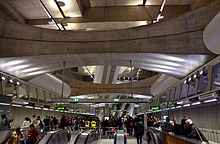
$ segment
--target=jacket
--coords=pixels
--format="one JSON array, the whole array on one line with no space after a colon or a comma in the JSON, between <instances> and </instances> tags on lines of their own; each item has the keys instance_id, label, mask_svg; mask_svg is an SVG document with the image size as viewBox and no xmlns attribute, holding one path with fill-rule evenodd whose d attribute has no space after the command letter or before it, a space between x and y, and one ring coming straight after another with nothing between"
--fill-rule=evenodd
<instances>
[{"instance_id":1,"label":"jacket","mask_svg":"<svg viewBox=\"0 0 220 144\"><path fill-rule=\"evenodd\" d=\"M18 135L16 131L14 131L6 143L7 144L20 144L24 143L24 136L22 132Z\"/></svg>"}]
</instances>

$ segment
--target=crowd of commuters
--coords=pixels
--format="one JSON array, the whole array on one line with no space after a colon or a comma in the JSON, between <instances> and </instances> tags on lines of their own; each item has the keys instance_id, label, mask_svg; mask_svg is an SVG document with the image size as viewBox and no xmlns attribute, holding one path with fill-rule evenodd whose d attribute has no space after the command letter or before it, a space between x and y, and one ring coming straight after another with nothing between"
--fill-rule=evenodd
<instances>
[{"instance_id":1,"label":"crowd of commuters","mask_svg":"<svg viewBox=\"0 0 220 144\"><path fill-rule=\"evenodd\" d=\"M57 128L62 129L67 129L81 131L79 130L84 130L86 125L86 121L88 124L88 120L89 122L92 127L96 128L97 124L98 122L99 124L99 119L96 117L66 117L63 115L58 119L54 116L45 116L42 120L40 116L35 116L34 114L31 118L27 117L26 117L21 125L15 128L11 135L7 140L6 144L24 144L22 143L31 144L35 144L37 141L37 139L41 139L40 135L44 133L44 132L56 130ZM2 114L1 128L7 129L11 128L10 124L14 119L12 115L11 114L9 118L7 118L5 114ZM26 138L21 129L27 129L29 127Z\"/></svg>"},{"instance_id":2,"label":"crowd of commuters","mask_svg":"<svg viewBox=\"0 0 220 144\"><path fill-rule=\"evenodd\" d=\"M209 141L204 137L202 133L196 126L191 119L190 119L186 116L183 117L180 124L177 123L176 118L174 115L170 121L169 117L166 117L166 121L163 123L160 119L159 117L149 116L147 122L149 127L158 127L162 125L162 129L167 132L171 132L169 133L176 135L180 135L195 139L196 139L207 142Z\"/></svg>"},{"instance_id":3,"label":"crowd of commuters","mask_svg":"<svg viewBox=\"0 0 220 144\"><path fill-rule=\"evenodd\" d=\"M27 144L36 144L37 139L41 139L40 133L41 134L44 132L55 130L58 128L63 129L68 129L77 131L79 133L80 131L92 128L100 128L103 130L103 134L107 134L109 138L113 138L116 129L119 130L126 130L129 136L136 136L137 140L137 144L142 144L142 137L144 134L144 124L143 117L137 117L133 118L129 116L122 118L121 117L117 118L113 117L112 115L108 117L103 117L101 122L98 117L87 117L83 116L79 117L80 116L72 117L65 117L63 114L59 119L54 116L45 116L42 120L40 116L34 115L30 118L26 117L21 125L15 128L14 131L9 138L6 144L23 144L25 140ZM159 127L161 126L164 131L171 132L171 134L182 135L187 137L205 141L205 142L209 142L203 135L199 129L195 126L191 119L186 116L182 119L180 124L176 123L176 118L174 115L171 120L167 116L165 122L161 121L159 117L149 116L147 122L148 127ZM3 113L2 118L1 127L6 128L11 128L10 124L14 119L12 115L8 118ZM26 128L29 127L28 133L26 138L20 128Z\"/></svg>"},{"instance_id":4,"label":"crowd of commuters","mask_svg":"<svg viewBox=\"0 0 220 144\"><path fill-rule=\"evenodd\" d=\"M116 129L120 130L125 129L129 136L136 136L137 140L137 144L142 144L142 137L144 134L144 123L143 118L139 117L131 118L133 117L127 116L124 118L118 117L120 118L114 118L111 114L108 119L104 118L101 121L101 126L103 130L103 134L107 133L109 137L109 138L113 138L115 130Z\"/></svg>"}]
</instances>

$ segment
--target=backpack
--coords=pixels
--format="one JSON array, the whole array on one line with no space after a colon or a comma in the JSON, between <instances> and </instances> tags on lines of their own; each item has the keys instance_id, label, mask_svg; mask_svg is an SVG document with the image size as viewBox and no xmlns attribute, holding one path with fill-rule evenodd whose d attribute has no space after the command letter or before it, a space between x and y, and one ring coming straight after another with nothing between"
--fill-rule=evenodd
<instances>
[{"instance_id":1,"label":"backpack","mask_svg":"<svg viewBox=\"0 0 220 144\"><path fill-rule=\"evenodd\" d=\"M133 123L134 122L130 121L129 126L132 127L133 127Z\"/></svg>"},{"instance_id":2,"label":"backpack","mask_svg":"<svg viewBox=\"0 0 220 144\"><path fill-rule=\"evenodd\" d=\"M39 124L42 129L45 125L44 122L43 123L40 119L40 124Z\"/></svg>"}]
</instances>

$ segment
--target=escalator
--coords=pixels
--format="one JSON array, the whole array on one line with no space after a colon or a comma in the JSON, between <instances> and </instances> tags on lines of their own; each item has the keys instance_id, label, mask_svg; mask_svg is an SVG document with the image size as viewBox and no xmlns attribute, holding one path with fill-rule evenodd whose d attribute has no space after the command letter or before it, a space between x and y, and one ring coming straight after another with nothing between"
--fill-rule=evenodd
<instances>
[{"instance_id":1,"label":"escalator","mask_svg":"<svg viewBox=\"0 0 220 144\"><path fill-rule=\"evenodd\" d=\"M115 135L114 140L114 144L127 144L127 137L124 131L125 130L118 130Z\"/></svg>"},{"instance_id":2,"label":"escalator","mask_svg":"<svg viewBox=\"0 0 220 144\"><path fill-rule=\"evenodd\" d=\"M98 130L94 130L96 129L92 130L88 130L84 131L78 135L76 139L75 140L74 144L90 144L98 140L99 136L99 134Z\"/></svg>"}]
</instances>

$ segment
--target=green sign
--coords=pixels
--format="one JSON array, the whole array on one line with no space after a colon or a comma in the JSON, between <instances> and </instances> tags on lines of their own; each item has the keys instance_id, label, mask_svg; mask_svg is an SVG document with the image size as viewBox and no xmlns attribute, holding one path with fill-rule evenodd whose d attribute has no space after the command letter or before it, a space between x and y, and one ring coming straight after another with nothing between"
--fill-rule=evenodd
<instances>
[{"instance_id":1,"label":"green sign","mask_svg":"<svg viewBox=\"0 0 220 144\"><path fill-rule=\"evenodd\" d=\"M182 102L184 101L180 101L176 103L179 105L184 103Z\"/></svg>"},{"instance_id":2,"label":"green sign","mask_svg":"<svg viewBox=\"0 0 220 144\"><path fill-rule=\"evenodd\" d=\"M23 102L23 104L27 105L28 104L30 103L28 102Z\"/></svg>"},{"instance_id":3,"label":"green sign","mask_svg":"<svg viewBox=\"0 0 220 144\"><path fill-rule=\"evenodd\" d=\"M78 102L80 100L78 99L74 99L75 102Z\"/></svg>"},{"instance_id":4,"label":"green sign","mask_svg":"<svg viewBox=\"0 0 220 144\"><path fill-rule=\"evenodd\" d=\"M120 100L118 99L114 99L114 102L118 102Z\"/></svg>"},{"instance_id":5,"label":"green sign","mask_svg":"<svg viewBox=\"0 0 220 144\"><path fill-rule=\"evenodd\" d=\"M149 108L152 110L159 110L161 108L158 106L153 106Z\"/></svg>"},{"instance_id":6,"label":"green sign","mask_svg":"<svg viewBox=\"0 0 220 144\"><path fill-rule=\"evenodd\" d=\"M65 107L57 107L57 110L65 110Z\"/></svg>"}]
</instances>

